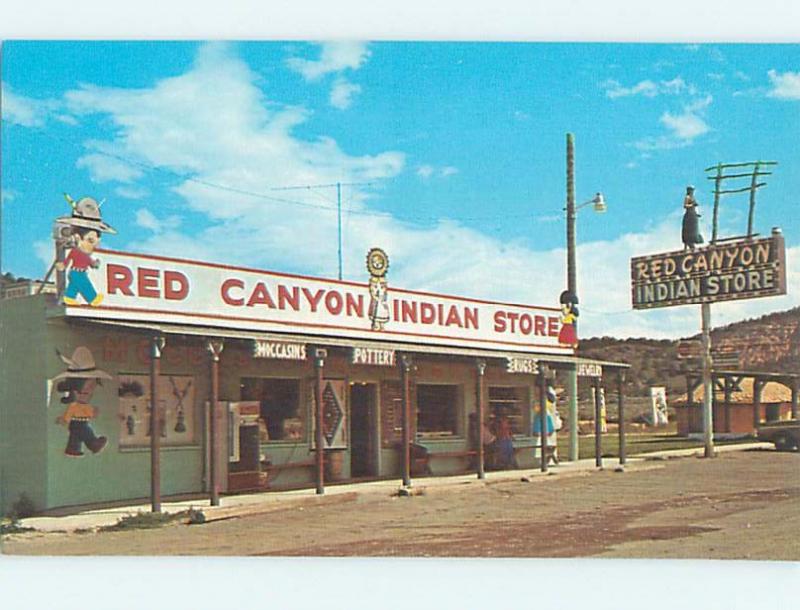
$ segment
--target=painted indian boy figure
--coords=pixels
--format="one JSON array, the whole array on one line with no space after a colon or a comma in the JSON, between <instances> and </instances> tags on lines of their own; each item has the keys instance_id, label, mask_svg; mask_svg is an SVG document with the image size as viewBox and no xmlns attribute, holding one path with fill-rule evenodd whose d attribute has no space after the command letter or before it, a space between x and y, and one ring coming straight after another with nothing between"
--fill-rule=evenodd
<instances>
[{"instance_id":1,"label":"painted indian boy figure","mask_svg":"<svg viewBox=\"0 0 800 610\"><path fill-rule=\"evenodd\" d=\"M90 404L91 395L101 379L111 380L111 376L104 371L96 368L94 359L89 349L81 346L77 348L69 358L59 353L59 356L67 366L67 370L56 376L53 381L57 383L56 390L65 394L61 402L67 405L63 414L56 419L56 423L67 426L69 431L67 443L64 454L71 457L79 457L84 455L83 448L84 446L93 453L100 453L108 442L106 436L96 436L90 422L97 417L97 408Z\"/></svg>"},{"instance_id":2,"label":"painted indian boy figure","mask_svg":"<svg viewBox=\"0 0 800 610\"><path fill-rule=\"evenodd\" d=\"M99 267L99 261L91 256L100 241L103 232L116 233L114 229L101 220L100 205L93 198L85 197L76 203L67 195L67 199L73 209L72 216L57 219L57 223L71 228L72 246L64 260L56 262L56 267L60 272L69 268L67 286L64 292L63 301L65 305L79 305L79 295L91 306L97 306L103 301L103 295L97 293L88 275L88 269Z\"/></svg>"}]
</instances>

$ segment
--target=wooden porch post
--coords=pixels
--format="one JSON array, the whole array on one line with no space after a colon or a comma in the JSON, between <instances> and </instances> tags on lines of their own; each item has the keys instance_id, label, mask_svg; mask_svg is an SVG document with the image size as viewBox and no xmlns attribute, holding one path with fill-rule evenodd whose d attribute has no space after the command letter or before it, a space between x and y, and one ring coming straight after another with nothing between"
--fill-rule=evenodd
<instances>
[{"instance_id":1,"label":"wooden porch post","mask_svg":"<svg viewBox=\"0 0 800 610\"><path fill-rule=\"evenodd\" d=\"M626 465L626 442L624 421L624 389L625 373L624 369L620 369L617 374L618 396L618 431L619 453L619 465Z\"/></svg>"},{"instance_id":2,"label":"wooden porch post","mask_svg":"<svg viewBox=\"0 0 800 610\"><path fill-rule=\"evenodd\" d=\"M324 362L328 352L324 349L315 349L315 369L316 373L315 394L315 443L316 483L316 494L320 495L324 494L324 433L323 386L324 382L323 377L323 372Z\"/></svg>"},{"instance_id":3,"label":"wooden porch post","mask_svg":"<svg viewBox=\"0 0 800 610\"><path fill-rule=\"evenodd\" d=\"M730 433L731 429L730 413L732 389L733 383L729 375L724 375L723 378L724 406L723 404L724 412L724 420L725 432Z\"/></svg>"},{"instance_id":4,"label":"wooden porch post","mask_svg":"<svg viewBox=\"0 0 800 610\"><path fill-rule=\"evenodd\" d=\"M157 385L160 374L160 360L165 344L165 338L159 334L151 338L150 361L150 444L151 470L151 511L156 513L161 511L160 459L161 437L161 414L158 399Z\"/></svg>"},{"instance_id":5,"label":"wooden porch post","mask_svg":"<svg viewBox=\"0 0 800 610\"><path fill-rule=\"evenodd\" d=\"M595 377L594 382L595 393L594 400L594 421L595 443L595 463L597 468L602 468L603 464L602 459L602 454L601 419L601 400L600 391L602 386L601 377Z\"/></svg>"},{"instance_id":6,"label":"wooden porch post","mask_svg":"<svg viewBox=\"0 0 800 610\"><path fill-rule=\"evenodd\" d=\"M218 419L220 415L218 411L219 393L219 365L220 355L223 349L223 342L219 340L208 340L206 346L210 356L210 418L209 422L210 460L209 466L210 484L210 506L218 506L220 502L219 491L219 471L218 467L219 451L219 436Z\"/></svg>"},{"instance_id":7,"label":"wooden porch post","mask_svg":"<svg viewBox=\"0 0 800 610\"><path fill-rule=\"evenodd\" d=\"M797 377L793 377L791 381L791 419L798 419L798 389L799 381Z\"/></svg>"},{"instance_id":8,"label":"wooden porch post","mask_svg":"<svg viewBox=\"0 0 800 610\"><path fill-rule=\"evenodd\" d=\"M754 377L753 388L753 432L755 432L760 423L761 394L763 389L763 382L758 377Z\"/></svg>"},{"instance_id":9,"label":"wooden porch post","mask_svg":"<svg viewBox=\"0 0 800 610\"><path fill-rule=\"evenodd\" d=\"M476 364L477 376L476 398L477 408L477 433L478 445L476 449L477 453L477 475L478 479L485 479L484 433L484 419L485 415L484 394L484 389L486 362L482 360L478 360Z\"/></svg>"},{"instance_id":10,"label":"wooden porch post","mask_svg":"<svg viewBox=\"0 0 800 610\"><path fill-rule=\"evenodd\" d=\"M540 412L539 416L540 430L540 471L544 473L548 472L548 463L547 450L548 446L547 431L547 418L546 397L547 379L546 381L547 367L541 361L539 364L539 396Z\"/></svg>"},{"instance_id":11,"label":"wooden porch post","mask_svg":"<svg viewBox=\"0 0 800 610\"><path fill-rule=\"evenodd\" d=\"M404 354L401 359L401 366L403 397L402 422L403 449L402 480L404 488L411 486L411 422L411 376L412 360L409 355Z\"/></svg>"}]
</instances>

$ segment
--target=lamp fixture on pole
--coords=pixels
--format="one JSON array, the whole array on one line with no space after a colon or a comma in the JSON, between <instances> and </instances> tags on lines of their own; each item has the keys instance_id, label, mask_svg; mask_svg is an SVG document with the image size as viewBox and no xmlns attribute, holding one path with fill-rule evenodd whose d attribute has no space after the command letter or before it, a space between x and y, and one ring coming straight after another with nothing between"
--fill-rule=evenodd
<instances>
[{"instance_id":1,"label":"lamp fixture on pole","mask_svg":"<svg viewBox=\"0 0 800 610\"><path fill-rule=\"evenodd\" d=\"M564 211L566 212L567 224L566 234L567 238L567 289L577 298L578 293L577 289L576 234L576 226L577 210L593 203L593 210L598 213L603 213L608 209L603 194L598 191L592 199L578 205L575 204L574 143L574 135L568 132L567 137L567 202ZM569 448L569 461L577 461L579 453L578 446L578 414L577 391L577 373L574 369L567 372L567 393L569 397L569 427L570 431Z\"/></svg>"}]
</instances>

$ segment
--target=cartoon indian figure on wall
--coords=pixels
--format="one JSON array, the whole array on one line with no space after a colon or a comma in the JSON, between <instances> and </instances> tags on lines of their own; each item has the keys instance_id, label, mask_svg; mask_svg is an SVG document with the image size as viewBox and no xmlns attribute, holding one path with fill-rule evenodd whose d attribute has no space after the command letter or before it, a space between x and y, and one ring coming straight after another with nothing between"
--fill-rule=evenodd
<instances>
[{"instance_id":1,"label":"cartoon indian figure on wall","mask_svg":"<svg viewBox=\"0 0 800 610\"><path fill-rule=\"evenodd\" d=\"M370 317L372 330L384 330L386 324L390 319L390 312L388 302L388 287L385 275L388 271L389 263L387 254L381 248L373 248L368 251L366 262L370 275L369 285L370 303L368 312Z\"/></svg>"},{"instance_id":2,"label":"cartoon indian figure on wall","mask_svg":"<svg viewBox=\"0 0 800 610\"><path fill-rule=\"evenodd\" d=\"M561 309L562 313L561 318L561 327L558 337L559 344L572 347L577 349L578 343L577 327L578 309L578 298L573 292L566 290L561 293L560 298Z\"/></svg>"},{"instance_id":3,"label":"cartoon indian figure on wall","mask_svg":"<svg viewBox=\"0 0 800 610\"><path fill-rule=\"evenodd\" d=\"M99 453L106 445L108 439L104 436L96 436L90 422L97 417L97 408L90 404L91 397L96 387L102 379L111 380L111 375L97 368L91 352L88 348L82 346L76 348L70 358L58 352L59 356L67 366L67 370L56 376L53 381L57 382L56 389L64 395L60 401L67 406L63 414L56 419L56 423L67 426L69 431L65 454L72 457L84 456L83 448L84 446L93 453Z\"/></svg>"},{"instance_id":4,"label":"cartoon indian figure on wall","mask_svg":"<svg viewBox=\"0 0 800 610\"><path fill-rule=\"evenodd\" d=\"M85 197L76 202L70 196L64 194L72 208L71 216L57 218L56 224L66 227L70 230L70 249L63 261L56 261L56 267L60 272L69 268L67 285L63 295L64 305L80 305L78 297L82 297L90 306L97 306L103 301L103 295L97 293L88 275L88 269L99 267L99 261L91 256L100 241L102 233L117 233L114 229L102 220L100 212L100 203L89 197Z\"/></svg>"}]
</instances>

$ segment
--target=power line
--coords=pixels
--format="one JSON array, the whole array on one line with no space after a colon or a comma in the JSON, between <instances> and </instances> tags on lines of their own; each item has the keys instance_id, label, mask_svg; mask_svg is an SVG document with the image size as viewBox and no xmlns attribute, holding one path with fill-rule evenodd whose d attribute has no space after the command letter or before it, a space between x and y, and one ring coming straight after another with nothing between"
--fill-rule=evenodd
<instances>
[{"instance_id":1,"label":"power line","mask_svg":"<svg viewBox=\"0 0 800 610\"><path fill-rule=\"evenodd\" d=\"M87 152L111 158L130 165L162 174L167 174L188 182L214 189L273 202L326 211L337 211L333 201L314 193L317 188L335 187L337 183L321 184L304 186L266 187L269 191L307 190L332 205L326 206L290 199L268 195L264 193L208 181L167 168L157 166L106 151L94 149L87 150L78 142L51 133L41 128L28 128L48 138L55 139ZM458 216L430 216L412 215L404 217L388 211L372 211L349 208L341 210L353 215L381 218L392 218L404 222L429 222L468 221L475 222L526 219L536 220L536 215L530 213ZM370 185L373 183L340 183L358 185Z\"/></svg>"}]
</instances>

